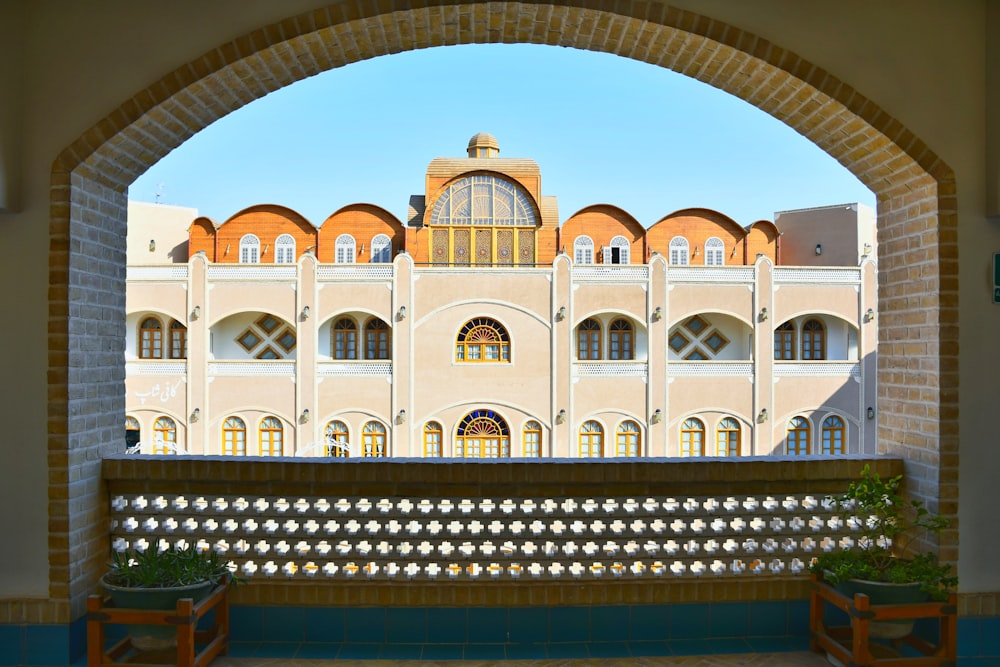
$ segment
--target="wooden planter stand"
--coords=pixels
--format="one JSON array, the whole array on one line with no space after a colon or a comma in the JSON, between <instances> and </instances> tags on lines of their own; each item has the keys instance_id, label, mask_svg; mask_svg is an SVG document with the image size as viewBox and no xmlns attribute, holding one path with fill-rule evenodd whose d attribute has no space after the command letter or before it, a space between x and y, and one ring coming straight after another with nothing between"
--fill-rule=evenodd
<instances>
[{"instance_id":1,"label":"wooden planter stand","mask_svg":"<svg viewBox=\"0 0 1000 667\"><path fill-rule=\"evenodd\" d=\"M812 575L812 588L810 596L810 645L812 650L818 652L824 651L843 665L885 667L955 667L957 656L957 597L953 592L947 602L936 601L914 604L872 605L867 595L859 593L853 599L843 595L817 575ZM914 657L888 656L875 655L883 652L894 653L888 645L870 643L870 625L871 621L909 619L938 618L940 626L940 641L936 646L912 634L890 642L897 648L907 644L922 655ZM824 622L824 602L828 602L846 613L850 619L850 626L829 627Z\"/></svg>"},{"instance_id":2,"label":"wooden planter stand","mask_svg":"<svg viewBox=\"0 0 1000 667\"><path fill-rule=\"evenodd\" d=\"M229 639L229 582L224 579L202 600L195 605L192 598L179 599L174 610L147 610L116 608L112 606L109 599L99 595L89 595L87 602L87 667L115 667L121 663L115 662L134 648L128 636L105 652L105 623L122 624L174 625L177 629L176 663L171 652L170 663L144 663L128 662L135 667L152 667L153 665L174 664L178 667L206 667L216 656L227 652ZM207 630L196 631L197 622L212 609L215 613L213 626ZM200 652L195 653L196 643L204 646Z\"/></svg>"}]
</instances>

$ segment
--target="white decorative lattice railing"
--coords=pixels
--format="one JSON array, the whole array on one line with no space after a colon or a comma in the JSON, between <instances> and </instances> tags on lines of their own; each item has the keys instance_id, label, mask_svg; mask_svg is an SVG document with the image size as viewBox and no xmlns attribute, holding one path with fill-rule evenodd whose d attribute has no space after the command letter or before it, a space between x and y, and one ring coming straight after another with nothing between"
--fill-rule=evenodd
<instances>
[{"instance_id":1,"label":"white decorative lattice railing","mask_svg":"<svg viewBox=\"0 0 1000 667\"><path fill-rule=\"evenodd\" d=\"M574 375L580 377L647 377L648 370L646 361L591 361L587 362L573 362Z\"/></svg>"},{"instance_id":2,"label":"white decorative lattice railing","mask_svg":"<svg viewBox=\"0 0 1000 667\"><path fill-rule=\"evenodd\" d=\"M154 266L128 266L126 270L126 279L128 282L139 281L185 281L188 277L188 265L184 264L172 264L174 265Z\"/></svg>"},{"instance_id":3,"label":"white decorative lattice railing","mask_svg":"<svg viewBox=\"0 0 1000 667\"><path fill-rule=\"evenodd\" d=\"M814 268L788 267L774 267L774 283L841 284L861 284L861 270L857 268L832 268L818 267Z\"/></svg>"},{"instance_id":4,"label":"white decorative lattice railing","mask_svg":"<svg viewBox=\"0 0 1000 667\"><path fill-rule=\"evenodd\" d=\"M234 377L283 376L295 377L296 361L257 360L252 361L213 361L208 363L208 377Z\"/></svg>"},{"instance_id":5,"label":"white decorative lattice railing","mask_svg":"<svg viewBox=\"0 0 1000 667\"><path fill-rule=\"evenodd\" d=\"M824 361L802 362L792 362L774 361L773 374L777 377L817 377L821 376L830 377L845 377L860 378L860 364L855 361Z\"/></svg>"},{"instance_id":6,"label":"white decorative lattice railing","mask_svg":"<svg viewBox=\"0 0 1000 667\"><path fill-rule=\"evenodd\" d=\"M187 364L186 360L159 361L143 360L131 360L126 362L126 375L137 376L141 375L152 376L160 376L164 375L177 376L185 376L187 372Z\"/></svg>"},{"instance_id":7,"label":"white decorative lattice railing","mask_svg":"<svg viewBox=\"0 0 1000 667\"><path fill-rule=\"evenodd\" d=\"M386 281L393 279L394 266L389 264L348 265L325 264L317 266L316 272L318 281L369 281L373 280Z\"/></svg>"},{"instance_id":8,"label":"white decorative lattice railing","mask_svg":"<svg viewBox=\"0 0 1000 667\"><path fill-rule=\"evenodd\" d=\"M740 266L725 267L707 266L703 267L697 266L670 266L667 270L667 283L701 283L705 282L734 283L754 283L754 267Z\"/></svg>"},{"instance_id":9,"label":"white decorative lattice railing","mask_svg":"<svg viewBox=\"0 0 1000 667\"><path fill-rule=\"evenodd\" d=\"M318 362L316 366L318 376L380 376L391 377L392 371L392 362L374 362L370 361L342 362Z\"/></svg>"},{"instance_id":10,"label":"white decorative lattice railing","mask_svg":"<svg viewBox=\"0 0 1000 667\"><path fill-rule=\"evenodd\" d=\"M699 362L676 360L670 360L667 369L668 376L694 376L715 377L724 376L728 377L735 376L742 376L753 377L754 366L753 362L730 362L726 361L712 362Z\"/></svg>"},{"instance_id":11,"label":"white decorative lattice railing","mask_svg":"<svg viewBox=\"0 0 1000 667\"><path fill-rule=\"evenodd\" d=\"M217 457L132 457L104 461L109 487L112 549L195 545L218 552L249 580L357 582L510 582L686 580L752 580L805 575L810 560L819 553L851 545L862 518L836 508L827 489L841 490L866 461L837 459L749 459L743 462L644 459L626 463L472 463L424 460L291 462L287 460L227 460ZM166 465L198 480L163 480ZM881 460L882 473L897 472L900 462Z\"/></svg>"},{"instance_id":12,"label":"white decorative lattice railing","mask_svg":"<svg viewBox=\"0 0 1000 667\"><path fill-rule=\"evenodd\" d=\"M648 281L649 269L647 265L624 265L575 265L572 270L573 280L577 282L633 282L644 283Z\"/></svg>"},{"instance_id":13,"label":"white decorative lattice railing","mask_svg":"<svg viewBox=\"0 0 1000 667\"><path fill-rule=\"evenodd\" d=\"M212 264L207 267L207 276L209 280L261 280L284 281L297 279L297 264Z\"/></svg>"}]
</instances>

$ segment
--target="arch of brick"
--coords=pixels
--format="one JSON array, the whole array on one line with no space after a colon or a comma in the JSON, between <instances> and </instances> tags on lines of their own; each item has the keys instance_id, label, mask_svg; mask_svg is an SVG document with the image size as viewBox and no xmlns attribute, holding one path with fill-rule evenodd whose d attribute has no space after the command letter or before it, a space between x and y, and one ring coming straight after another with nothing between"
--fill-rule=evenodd
<instances>
[{"instance_id":1,"label":"arch of brick","mask_svg":"<svg viewBox=\"0 0 1000 667\"><path fill-rule=\"evenodd\" d=\"M729 25L654 2L622 0L596 4L579 0L438 4L431 0L347 1L273 24L218 47L169 74L112 111L59 155L52 170L50 240L48 433L50 601L60 622L78 618L102 568L107 538L105 499L101 497L100 458L107 453L122 451L124 408L124 336L126 193L131 182L164 155L215 120L268 93L315 74L375 56L435 46L477 43L534 43L607 52L661 66L729 92L788 124L835 158L878 195L879 271L879 451L905 457L910 490L947 516L957 516L958 416L958 302L956 188L952 171L901 124L844 82L788 51ZM957 560L957 531L944 537L943 557Z\"/></svg>"}]
</instances>

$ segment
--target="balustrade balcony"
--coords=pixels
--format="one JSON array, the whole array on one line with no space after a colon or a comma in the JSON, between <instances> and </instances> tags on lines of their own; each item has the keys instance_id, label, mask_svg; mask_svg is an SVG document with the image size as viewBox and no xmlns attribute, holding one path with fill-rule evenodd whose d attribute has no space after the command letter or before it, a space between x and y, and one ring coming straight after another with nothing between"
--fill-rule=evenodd
<instances>
[{"instance_id":1,"label":"balustrade balcony","mask_svg":"<svg viewBox=\"0 0 1000 667\"><path fill-rule=\"evenodd\" d=\"M902 474L902 460L869 457L775 459L656 459L532 462L521 460L478 462L387 459L277 459L125 456L104 459L103 473L108 489L112 549L192 544L221 553L251 584L237 588L235 601L255 604L522 605L641 603L688 601L804 599L808 591L807 565L815 554L849 545L862 518L838 512L828 495L842 491L868 461L882 475Z\"/></svg>"}]
</instances>

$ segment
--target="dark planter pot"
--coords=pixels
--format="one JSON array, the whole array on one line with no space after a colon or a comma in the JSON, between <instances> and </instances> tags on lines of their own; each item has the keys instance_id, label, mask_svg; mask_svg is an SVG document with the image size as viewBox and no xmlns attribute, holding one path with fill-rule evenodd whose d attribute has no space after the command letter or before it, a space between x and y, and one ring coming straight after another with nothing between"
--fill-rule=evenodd
<instances>
[{"instance_id":1,"label":"dark planter pot","mask_svg":"<svg viewBox=\"0 0 1000 667\"><path fill-rule=\"evenodd\" d=\"M872 605L901 604L923 603L929 600L929 595L922 590L920 583L900 584L852 579L841 582L834 587L841 593L851 598L857 593L862 593L868 596ZM911 634L914 623L913 619L903 619L899 620L873 621L869 624L870 636L874 638L887 639L898 639Z\"/></svg>"},{"instance_id":2,"label":"dark planter pot","mask_svg":"<svg viewBox=\"0 0 1000 667\"><path fill-rule=\"evenodd\" d=\"M183 598L192 598L196 603L207 596L216 584L211 580L192 585L168 588L137 588L116 586L107 582L106 575L101 582L116 607L130 609L171 611L175 609L177 601ZM166 649L176 645L177 630L175 625L129 625L128 630L134 647L139 651Z\"/></svg>"}]
</instances>

